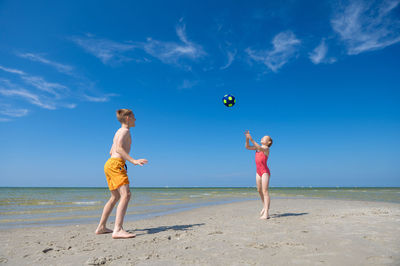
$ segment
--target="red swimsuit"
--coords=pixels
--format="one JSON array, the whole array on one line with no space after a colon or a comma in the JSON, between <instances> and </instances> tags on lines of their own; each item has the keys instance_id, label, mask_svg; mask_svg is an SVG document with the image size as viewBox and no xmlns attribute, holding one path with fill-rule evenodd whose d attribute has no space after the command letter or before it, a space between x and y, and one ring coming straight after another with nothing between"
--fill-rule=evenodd
<instances>
[{"instance_id":1,"label":"red swimsuit","mask_svg":"<svg viewBox=\"0 0 400 266\"><path fill-rule=\"evenodd\" d=\"M257 173L261 178L263 174L266 173L269 175L270 175L270 171L267 165L267 162L268 156L265 155L264 152L260 152L256 151L255 157Z\"/></svg>"}]
</instances>

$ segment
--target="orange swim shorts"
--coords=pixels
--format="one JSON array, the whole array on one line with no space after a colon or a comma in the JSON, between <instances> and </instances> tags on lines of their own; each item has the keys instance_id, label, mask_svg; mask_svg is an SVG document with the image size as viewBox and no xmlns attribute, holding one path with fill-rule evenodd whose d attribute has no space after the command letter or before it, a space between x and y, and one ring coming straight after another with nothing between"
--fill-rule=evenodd
<instances>
[{"instance_id":1,"label":"orange swim shorts","mask_svg":"<svg viewBox=\"0 0 400 266\"><path fill-rule=\"evenodd\" d=\"M125 162L123 159L119 158L109 158L105 164L104 166L104 170L109 188L110 191L115 190L124 185L129 183L127 172L125 168Z\"/></svg>"}]
</instances>

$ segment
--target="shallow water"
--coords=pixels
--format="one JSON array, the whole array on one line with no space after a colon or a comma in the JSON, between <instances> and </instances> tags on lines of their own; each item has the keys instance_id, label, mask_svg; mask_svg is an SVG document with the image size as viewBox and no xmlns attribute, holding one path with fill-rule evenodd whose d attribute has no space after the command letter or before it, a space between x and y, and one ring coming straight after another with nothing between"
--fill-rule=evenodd
<instances>
[{"instance_id":1,"label":"shallow water","mask_svg":"<svg viewBox=\"0 0 400 266\"><path fill-rule=\"evenodd\" d=\"M0 188L0 228L24 227L29 226L62 225L98 222L101 215L104 204L108 201L110 194L107 188ZM256 188L131 188L132 196L127 212L126 220L136 220L166 214L202 206L255 199L259 198ZM400 188L270 188L272 198L312 198L391 202L400 203ZM114 221L115 209L109 220Z\"/></svg>"}]
</instances>

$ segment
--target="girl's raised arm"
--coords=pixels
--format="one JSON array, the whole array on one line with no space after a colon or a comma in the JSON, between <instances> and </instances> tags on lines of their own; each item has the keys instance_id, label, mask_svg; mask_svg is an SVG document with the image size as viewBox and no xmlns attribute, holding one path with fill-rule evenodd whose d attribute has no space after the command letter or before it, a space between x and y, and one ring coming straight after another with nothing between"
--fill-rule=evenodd
<instances>
[{"instance_id":1,"label":"girl's raised arm","mask_svg":"<svg viewBox=\"0 0 400 266\"><path fill-rule=\"evenodd\" d=\"M249 140L252 140L253 143L253 141L250 134L248 130L246 132L245 130L246 140L245 148L249 150L257 150L256 146L252 146L249 144Z\"/></svg>"}]
</instances>

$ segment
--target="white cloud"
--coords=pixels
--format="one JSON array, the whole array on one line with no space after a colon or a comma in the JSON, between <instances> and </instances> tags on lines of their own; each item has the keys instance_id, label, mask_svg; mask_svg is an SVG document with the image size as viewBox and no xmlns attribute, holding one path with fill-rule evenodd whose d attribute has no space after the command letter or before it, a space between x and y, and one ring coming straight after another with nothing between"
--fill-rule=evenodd
<instances>
[{"instance_id":1,"label":"white cloud","mask_svg":"<svg viewBox=\"0 0 400 266\"><path fill-rule=\"evenodd\" d=\"M61 98L67 95L64 94L69 91L67 87L63 85L57 83L53 83L45 81L43 78L34 76L27 76L25 75L21 77L26 83L31 85L42 91L44 91L53 95L57 98Z\"/></svg>"},{"instance_id":2,"label":"white cloud","mask_svg":"<svg viewBox=\"0 0 400 266\"><path fill-rule=\"evenodd\" d=\"M255 61L260 62L266 65L270 69L274 72L276 72L288 62L292 57L296 56L297 51L299 46L301 42L291 31L286 31L278 34L272 39L273 49L271 50L261 50L257 51L250 48L248 48L245 50L251 59Z\"/></svg>"},{"instance_id":3,"label":"white cloud","mask_svg":"<svg viewBox=\"0 0 400 266\"><path fill-rule=\"evenodd\" d=\"M226 53L228 61L224 66L220 67L221 70L227 69L233 62L237 53L237 50L236 49L231 51L226 51Z\"/></svg>"},{"instance_id":4,"label":"white cloud","mask_svg":"<svg viewBox=\"0 0 400 266\"><path fill-rule=\"evenodd\" d=\"M72 109L78 106L74 103L64 103L62 102L72 96L77 99L92 102L107 102L113 96L117 96L114 94L109 94L93 97L95 96L89 96L83 92L72 92L68 87L61 84L47 81L44 78L30 75L20 70L16 69L7 68L0 65L0 70L2 70L9 73L18 75L24 83L38 90L39 91L28 90L5 79L0 79L0 94L7 97L14 97L21 98L30 103L46 109L53 110L57 108L67 108ZM79 87L84 87L84 90L89 90L93 85L92 83L85 81L84 84L80 84ZM71 72L74 77L75 75Z\"/></svg>"},{"instance_id":5,"label":"white cloud","mask_svg":"<svg viewBox=\"0 0 400 266\"><path fill-rule=\"evenodd\" d=\"M110 64L119 63L125 61L130 61L131 59L123 55L125 52L133 50L135 47L135 45L129 44L120 43L113 41L105 39L83 38L74 37L72 40L86 51L100 59L104 64Z\"/></svg>"},{"instance_id":6,"label":"white cloud","mask_svg":"<svg viewBox=\"0 0 400 266\"><path fill-rule=\"evenodd\" d=\"M176 26L176 31L177 35L181 42L182 43L171 42L167 42L159 41L148 38L146 42L141 45L144 51L153 56L157 58L163 62L169 64L177 64L183 58L187 58L193 60L200 58L206 55L206 54L201 46L192 42L188 40L185 30L185 24Z\"/></svg>"},{"instance_id":7,"label":"white cloud","mask_svg":"<svg viewBox=\"0 0 400 266\"><path fill-rule=\"evenodd\" d=\"M188 59L195 60L202 57L206 54L201 46L189 40L186 34L185 26L183 23L183 19L179 19L179 23L176 27L176 33L181 43L173 42L168 42L155 40L148 37L146 42L139 42L121 43L105 39L96 39L91 35L87 35L87 37L74 37L70 39L85 50L100 59L105 64L111 65L116 63L120 63L126 61L133 61L141 63L146 63L150 61L148 58L139 59L135 59L127 55L127 53L135 49L139 49L167 64L173 64L178 65L181 59ZM191 67L185 67L189 69Z\"/></svg>"},{"instance_id":8,"label":"white cloud","mask_svg":"<svg viewBox=\"0 0 400 266\"><path fill-rule=\"evenodd\" d=\"M392 15L394 9L397 8L400 2L399 0L373 1L363 2L365 1L353 1L341 9L336 11L335 14L331 20L331 24L334 31L338 33L340 37L345 44L349 55L355 55L360 53L384 48L400 41L400 23L399 19Z\"/></svg>"},{"instance_id":9,"label":"white cloud","mask_svg":"<svg viewBox=\"0 0 400 266\"><path fill-rule=\"evenodd\" d=\"M77 107L77 104L65 104L64 107L66 108L73 109Z\"/></svg>"},{"instance_id":10,"label":"white cloud","mask_svg":"<svg viewBox=\"0 0 400 266\"><path fill-rule=\"evenodd\" d=\"M177 88L182 89L189 89L195 86L199 83L197 80L193 80L195 81L184 79L186 80L183 80L182 84Z\"/></svg>"},{"instance_id":11,"label":"white cloud","mask_svg":"<svg viewBox=\"0 0 400 266\"><path fill-rule=\"evenodd\" d=\"M85 94L85 95L82 96L83 99L91 102L105 102L109 101L109 98L113 96L118 96L115 94L109 94L101 96L90 96Z\"/></svg>"},{"instance_id":12,"label":"white cloud","mask_svg":"<svg viewBox=\"0 0 400 266\"><path fill-rule=\"evenodd\" d=\"M0 65L0 69L6 72L7 72L20 75L24 75L26 74L22 71L14 69L8 68L1 66Z\"/></svg>"},{"instance_id":13,"label":"white cloud","mask_svg":"<svg viewBox=\"0 0 400 266\"><path fill-rule=\"evenodd\" d=\"M85 77L77 73L72 66L65 65L57 62L51 61L36 54L30 53L24 53L26 54L19 53L18 55L21 57L46 64L56 68L60 72L68 75L74 78L74 82L78 88L83 88L83 91L92 90L94 83L89 80ZM25 73L21 72L21 78L28 84L33 86L42 91L48 92L53 95L56 99L60 99L74 94L74 92L69 90L69 88L63 85L56 83L47 82L42 78L28 75ZM84 100L92 102L104 102L109 101L110 97L116 95L110 94L96 97L88 96L80 92L76 97L81 100ZM72 109L78 106L74 103L66 104L60 103L56 106ZM88 35L88 37L94 37L89 35Z\"/></svg>"},{"instance_id":14,"label":"white cloud","mask_svg":"<svg viewBox=\"0 0 400 266\"><path fill-rule=\"evenodd\" d=\"M27 109L15 108L8 104L1 104L0 107L0 114L3 115L11 117L21 117L26 116L29 112L29 110Z\"/></svg>"},{"instance_id":15,"label":"white cloud","mask_svg":"<svg viewBox=\"0 0 400 266\"><path fill-rule=\"evenodd\" d=\"M45 81L42 77L32 76L20 70L12 69L1 66L0 67L1 71L2 70L10 73L19 75L22 80L26 83L37 88L38 89L42 91L44 91L53 95L57 98L61 98L63 94L68 91L68 88L65 86L57 83L53 83ZM3 82L5 82L4 80L3 78Z\"/></svg>"},{"instance_id":16,"label":"white cloud","mask_svg":"<svg viewBox=\"0 0 400 266\"><path fill-rule=\"evenodd\" d=\"M47 59L42 56L32 53L16 53L17 56L36 62L42 63L51 66L61 73L66 74L74 79L73 82L78 89L71 91L67 86L54 82L48 82L43 77L31 75L21 70L5 67L0 65L0 70L19 77L19 82L16 84L4 78L0 78L0 95L5 96L9 101L12 98L17 98L45 109L54 110L58 108L67 108L71 109L76 108L77 104L64 102L70 98L92 102L104 102L109 101L110 97L115 96L114 94L101 95L93 90L94 83L76 72L72 66L67 65L52 61ZM14 109L7 103L7 109L4 104L0 103L0 114L7 117L0 117L0 122L12 121L8 117L20 117L28 114L28 109ZM95 97L87 95L86 90L99 95ZM29 85L26 89L24 86ZM24 85L20 85L22 81Z\"/></svg>"},{"instance_id":17,"label":"white cloud","mask_svg":"<svg viewBox=\"0 0 400 266\"><path fill-rule=\"evenodd\" d=\"M315 64L326 63L332 63L336 62L336 59L334 58L328 58L326 57L327 55L328 48L326 44L324 38L319 45L310 53L309 52L309 57L311 61Z\"/></svg>"},{"instance_id":18,"label":"white cloud","mask_svg":"<svg viewBox=\"0 0 400 266\"><path fill-rule=\"evenodd\" d=\"M1 83L5 83L9 85L12 83L8 82L4 82L4 80L0 80L0 94L10 97L18 97L23 99L31 103L32 104L36 105L45 109L53 110L56 109L55 105L52 103L47 103L43 100L41 96L22 88L15 88L15 87L10 89L5 87L1 85Z\"/></svg>"},{"instance_id":19,"label":"white cloud","mask_svg":"<svg viewBox=\"0 0 400 266\"><path fill-rule=\"evenodd\" d=\"M73 70L73 67L68 65L62 64L57 62L51 61L39 55L31 53L18 53L17 55L23 58L29 59L29 60L43 63L51 66L57 69L59 72L71 75Z\"/></svg>"}]
</instances>

